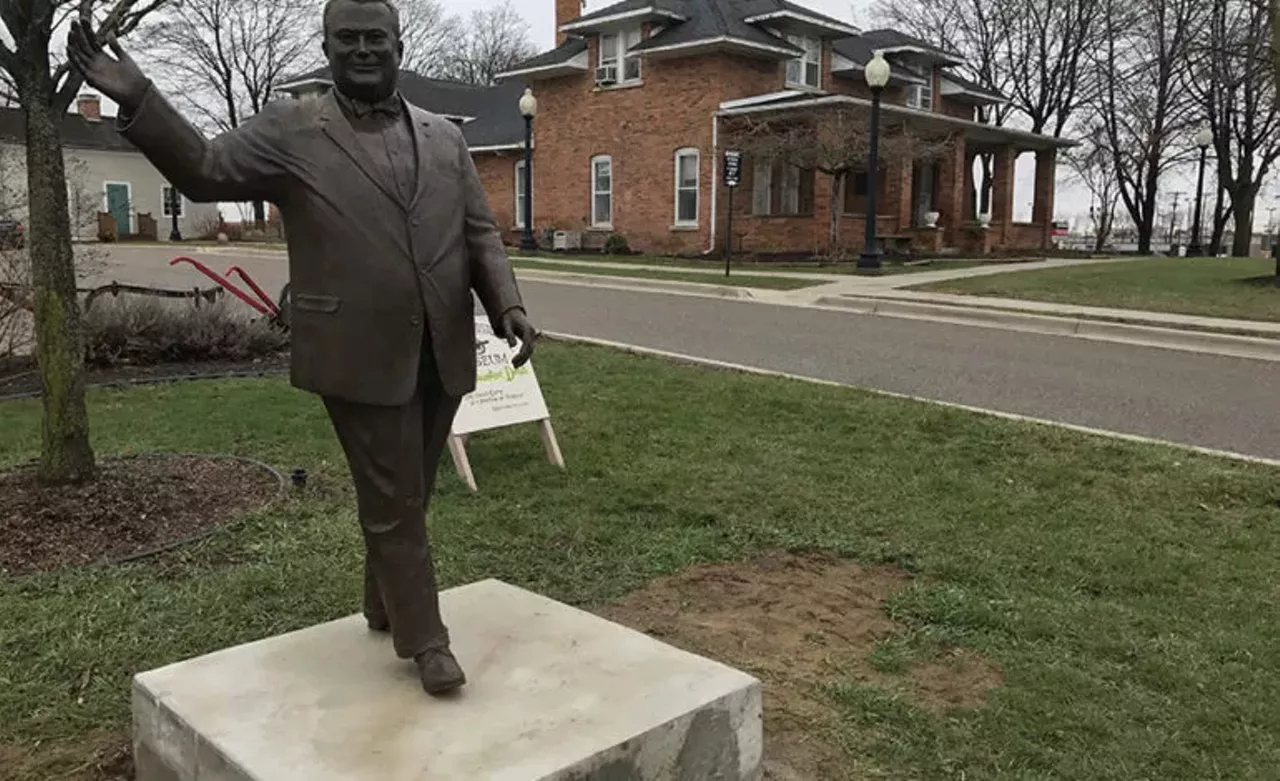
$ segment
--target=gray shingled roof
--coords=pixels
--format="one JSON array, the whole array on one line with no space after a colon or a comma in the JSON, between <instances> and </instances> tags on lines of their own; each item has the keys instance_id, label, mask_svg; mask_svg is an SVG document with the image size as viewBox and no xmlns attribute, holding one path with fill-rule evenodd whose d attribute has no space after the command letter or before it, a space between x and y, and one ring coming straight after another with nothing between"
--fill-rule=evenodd
<instances>
[{"instance_id":1,"label":"gray shingled roof","mask_svg":"<svg viewBox=\"0 0 1280 781\"><path fill-rule=\"evenodd\" d=\"M975 81L966 78L952 72L946 71L943 75L949 81L953 82L962 88L1005 100L1008 100L1007 96L997 89L987 86Z\"/></svg>"},{"instance_id":2,"label":"gray shingled roof","mask_svg":"<svg viewBox=\"0 0 1280 781\"><path fill-rule=\"evenodd\" d=\"M698 0L623 0L606 7L580 16L569 21L573 22L584 21L590 21L630 11L642 10L651 7L659 10L666 11L686 17L690 16L689 5L696 4Z\"/></svg>"},{"instance_id":3,"label":"gray shingled roof","mask_svg":"<svg viewBox=\"0 0 1280 781\"><path fill-rule=\"evenodd\" d=\"M100 121L90 121L77 113L67 113L62 120L61 135L64 146L72 148L135 152L139 150L116 131L113 118L105 117ZM26 144L26 113L22 108L0 107L0 141L21 145Z\"/></svg>"},{"instance_id":4,"label":"gray shingled roof","mask_svg":"<svg viewBox=\"0 0 1280 781\"><path fill-rule=\"evenodd\" d=\"M521 70L537 68L561 64L567 62L588 49L588 43L583 38L570 38L557 48L538 55L513 66L511 70Z\"/></svg>"},{"instance_id":5,"label":"gray shingled roof","mask_svg":"<svg viewBox=\"0 0 1280 781\"><path fill-rule=\"evenodd\" d=\"M866 31L859 37L873 49L880 49L907 46L920 48L945 58L958 60L962 58L955 53L939 47L921 39L899 31L886 28Z\"/></svg>"},{"instance_id":6,"label":"gray shingled roof","mask_svg":"<svg viewBox=\"0 0 1280 781\"><path fill-rule=\"evenodd\" d=\"M523 144L524 132L523 117L519 114L518 103L525 84L518 80L507 81L496 86L480 86L447 80L424 77L412 71L403 70L400 76L399 89L408 103L441 115L475 118L462 124L463 134L470 147L481 147ZM331 81L328 67L322 67L290 79L285 83L312 80Z\"/></svg>"}]
</instances>

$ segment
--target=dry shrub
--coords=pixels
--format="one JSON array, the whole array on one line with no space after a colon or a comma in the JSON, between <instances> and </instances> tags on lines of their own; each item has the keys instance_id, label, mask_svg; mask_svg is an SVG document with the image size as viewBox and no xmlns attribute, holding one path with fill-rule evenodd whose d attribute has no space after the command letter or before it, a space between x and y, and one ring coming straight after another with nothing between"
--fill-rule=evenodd
<instances>
[{"instance_id":1,"label":"dry shrub","mask_svg":"<svg viewBox=\"0 0 1280 781\"><path fill-rule=\"evenodd\" d=\"M100 367L123 365L224 361L243 362L277 355L288 348L288 335L264 319L248 317L239 303L222 300L212 303L124 295L116 298L104 297L97 299L85 314L86 363Z\"/></svg>"}]
</instances>

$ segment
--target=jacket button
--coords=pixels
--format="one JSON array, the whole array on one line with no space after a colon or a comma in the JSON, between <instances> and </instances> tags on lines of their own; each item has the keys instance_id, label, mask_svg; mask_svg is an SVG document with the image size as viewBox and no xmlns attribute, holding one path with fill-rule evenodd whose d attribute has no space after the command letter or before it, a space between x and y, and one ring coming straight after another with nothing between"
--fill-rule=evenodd
<instances>
[{"instance_id":1,"label":"jacket button","mask_svg":"<svg viewBox=\"0 0 1280 781\"><path fill-rule=\"evenodd\" d=\"M420 326L422 321L420 317L415 315L410 318L410 324L415 327Z\"/></svg>"}]
</instances>

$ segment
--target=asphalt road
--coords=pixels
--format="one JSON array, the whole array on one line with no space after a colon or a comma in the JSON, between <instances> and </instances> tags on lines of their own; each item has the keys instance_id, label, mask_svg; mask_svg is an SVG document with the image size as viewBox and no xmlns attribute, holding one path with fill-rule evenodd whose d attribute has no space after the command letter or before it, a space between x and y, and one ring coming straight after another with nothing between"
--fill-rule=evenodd
<instances>
[{"instance_id":1,"label":"asphalt road","mask_svg":"<svg viewBox=\"0 0 1280 781\"><path fill-rule=\"evenodd\" d=\"M736 301L525 282L521 284L532 316L541 329L604 339L937 400L1280 460L1279 363L949 324Z\"/></svg>"},{"instance_id":2,"label":"asphalt road","mask_svg":"<svg viewBox=\"0 0 1280 781\"><path fill-rule=\"evenodd\" d=\"M696 297L525 281L521 283L533 320L543 330L582 335L1049 420L1280 460L1280 417L1276 390L1280 388L1280 363L924 321ZM113 280L185 288L212 284L187 266L167 267L172 251L162 248L115 248L106 267L91 275L95 283ZM198 254L219 274L233 263L243 265L274 297L288 276L283 255Z\"/></svg>"}]
</instances>

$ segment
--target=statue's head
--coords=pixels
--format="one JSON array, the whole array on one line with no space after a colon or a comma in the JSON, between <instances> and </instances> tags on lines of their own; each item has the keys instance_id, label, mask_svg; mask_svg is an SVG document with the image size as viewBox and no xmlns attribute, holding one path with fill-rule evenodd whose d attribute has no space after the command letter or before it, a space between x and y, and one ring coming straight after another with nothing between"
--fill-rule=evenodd
<instances>
[{"instance_id":1,"label":"statue's head","mask_svg":"<svg viewBox=\"0 0 1280 781\"><path fill-rule=\"evenodd\" d=\"M390 0L326 0L323 13L324 29L323 49L328 60L335 87L347 97L364 102L376 102L391 96L396 88L403 51L399 13Z\"/></svg>"}]
</instances>

